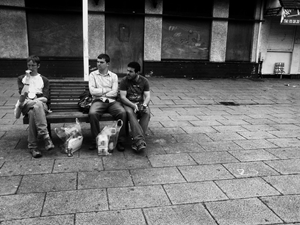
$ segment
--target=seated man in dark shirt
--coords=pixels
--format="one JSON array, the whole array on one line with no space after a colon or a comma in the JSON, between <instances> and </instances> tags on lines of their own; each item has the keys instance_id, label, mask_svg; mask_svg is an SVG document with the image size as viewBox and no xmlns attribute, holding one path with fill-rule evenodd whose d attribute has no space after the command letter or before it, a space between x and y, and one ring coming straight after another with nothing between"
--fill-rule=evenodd
<instances>
[{"instance_id":1,"label":"seated man in dark shirt","mask_svg":"<svg viewBox=\"0 0 300 225\"><path fill-rule=\"evenodd\" d=\"M131 130L132 138L132 149L136 151L140 151L145 149L146 147L145 135L147 131L150 118L150 110L149 106L150 98L150 89L148 80L144 77L139 74L141 68L138 62L129 62L127 70L127 76L122 79L120 85L120 97L128 117L129 122Z\"/></svg>"}]
</instances>

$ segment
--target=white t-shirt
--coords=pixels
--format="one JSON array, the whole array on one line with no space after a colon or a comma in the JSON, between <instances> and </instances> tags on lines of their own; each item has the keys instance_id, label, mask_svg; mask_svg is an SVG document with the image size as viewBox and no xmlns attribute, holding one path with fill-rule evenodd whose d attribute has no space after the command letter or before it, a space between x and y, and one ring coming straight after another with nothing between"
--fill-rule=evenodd
<instances>
[{"instance_id":1,"label":"white t-shirt","mask_svg":"<svg viewBox=\"0 0 300 225\"><path fill-rule=\"evenodd\" d=\"M22 83L25 84L25 83L29 84L29 88L28 95L35 95L39 93L39 94L43 93L44 83L42 78L40 74L35 75L37 76L30 76L29 79L25 76L22 80Z\"/></svg>"}]
</instances>

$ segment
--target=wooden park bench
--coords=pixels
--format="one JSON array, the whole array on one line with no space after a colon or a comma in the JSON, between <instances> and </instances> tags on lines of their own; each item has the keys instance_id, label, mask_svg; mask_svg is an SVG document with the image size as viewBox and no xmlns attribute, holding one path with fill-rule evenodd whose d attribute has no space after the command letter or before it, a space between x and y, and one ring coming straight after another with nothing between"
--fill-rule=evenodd
<instances>
[{"instance_id":1,"label":"wooden park bench","mask_svg":"<svg viewBox=\"0 0 300 225\"><path fill-rule=\"evenodd\" d=\"M85 113L80 112L77 104L79 100L79 96L86 90L88 90L88 81L78 80L50 80L49 85L49 93L50 97L49 102L49 108L52 112L46 115L48 126L49 133L51 136L51 128L50 123L74 123L76 118L81 122L89 122L88 114L83 114ZM101 121L114 121L113 117L107 113L101 117ZM23 116L23 124L28 124L29 122L28 116Z\"/></svg>"}]
</instances>

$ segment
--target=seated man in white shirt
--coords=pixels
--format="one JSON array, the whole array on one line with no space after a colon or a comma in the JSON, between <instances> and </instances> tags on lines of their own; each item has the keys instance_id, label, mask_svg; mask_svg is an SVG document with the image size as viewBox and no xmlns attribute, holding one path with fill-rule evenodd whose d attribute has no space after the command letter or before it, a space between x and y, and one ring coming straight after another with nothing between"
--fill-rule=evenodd
<instances>
[{"instance_id":1,"label":"seated man in white shirt","mask_svg":"<svg viewBox=\"0 0 300 225\"><path fill-rule=\"evenodd\" d=\"M27 58L27 67L26 74L22 75L18 77L18 86L20 97L15 109L15 114L16 118L19 118L22 111L23 116L27 114L29 119L28 140L28 147L30 152L34 158L42 157L42 153L38 148L37 141L39 136L44 140L45 144L45 149L48 150L55 148L49 135L47 127L46 114L48 111L47 103L49 96L49 80L45 77L38 73L38 69L40 66L40 60L38 56L32 55Z\"/></svg>"},{"instance_id":2,"label":"seated man in white shirt","mask_svg":"<svg viewBox=\"0 0 300 225\"><path fill-rule=\"evenodd\" d=\"M89 78L89 89L91 94L93 98L93 102L89 111L89 118L91 129L92 138L93 138L92 144L88 149L93 150L97 148L96 143L96 138L100 131L100 127L99 120L101 116L105 113L110 113L116 120L121 119L124 125L127 121L127 117L126 112L120 102L116 101L118 90L118 76L114 73L108 70L109 65L110 61L110 57L106 54L100 54L97 58L97 66L98 70L91 72ZM117 150L121 151L125 150L124 144L126 136L126 127L127 126L123 125L119 133L119 137L117 145Z\"/></svg>"}]
</instances>

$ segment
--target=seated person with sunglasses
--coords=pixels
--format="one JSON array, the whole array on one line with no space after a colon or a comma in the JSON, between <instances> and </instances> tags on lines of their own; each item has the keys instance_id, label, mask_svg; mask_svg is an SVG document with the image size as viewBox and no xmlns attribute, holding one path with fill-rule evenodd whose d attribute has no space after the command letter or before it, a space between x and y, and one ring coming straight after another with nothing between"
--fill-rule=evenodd
<instances>
[{"instance_id":1,"label":"seated person with sunglasses","mask_svg":"<svg viewBox=\"0 0 300 225\"><path fill-rule=\"evenodd\" d=\"M97 135L100 133L100 127L99 120L104 113L110 113L116 120L121 119L125 125L127 121L127 116L125 110L120 102L116 101L118 90L118 76L114 73L108 70L109 65L110 61L110 57L106 54L100 54L97 58L97 66L98 70L91 72L89 76L89 89L91 94L93 98L93 101L89 111L89 118L91 129L92 139L92 144L89 149L92 150L97 149L96 140ZM126 136L126 126L123 125L119 133L119 137L117 145L117 151L125 151L124 144Z\"/></svg>"}]
</instances>

